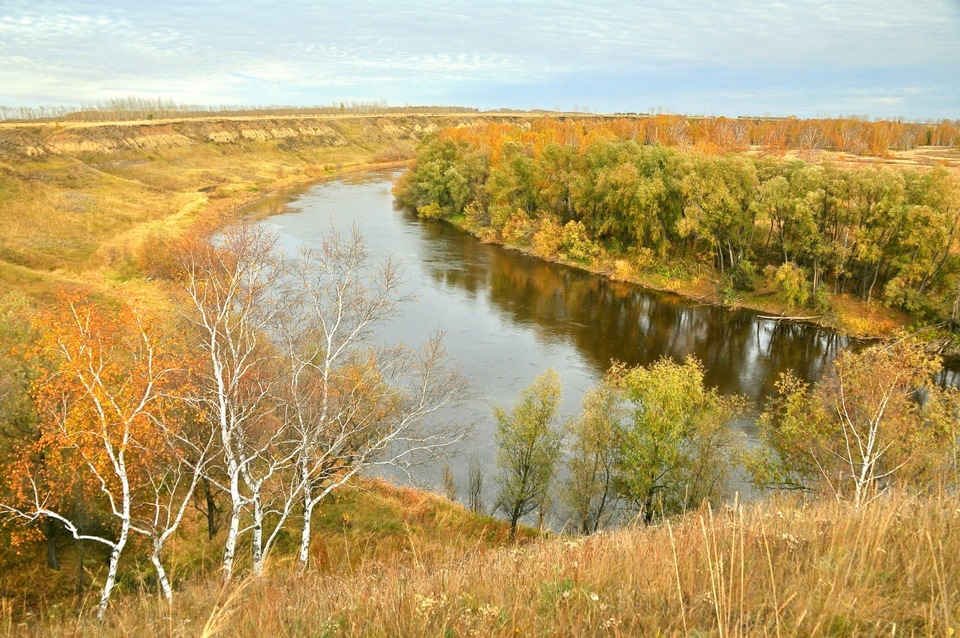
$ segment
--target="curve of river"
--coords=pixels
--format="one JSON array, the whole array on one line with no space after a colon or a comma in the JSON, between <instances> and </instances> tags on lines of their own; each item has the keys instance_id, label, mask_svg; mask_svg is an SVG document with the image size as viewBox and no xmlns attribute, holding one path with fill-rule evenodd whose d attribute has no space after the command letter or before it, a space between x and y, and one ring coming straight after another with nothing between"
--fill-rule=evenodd
<instances>
[{"instance_id":1,"label":"curve of river","mask_svg":"<svg viewBox=\"0 0 960 638\"><path fill-rule=\"evenodd\" d=\"M808 381L818 379L848 338L812 326L760 318L756 312L699 304L675 295L651 291L484 243L444 223L421 221L409 213L395 209L390 189L398 171L353 176L278 193L244 210L278 233L286 252L293 255L299 245L317 246L330 224L345 230L357 224L374 259L393 254L403 259L405 276L404 293L416 295L416 300L404 306L400 315L380 328L384 342L419 346L436 330L445 331L447 348L470 384L475 397L449 417L472 423L475 431L451 466L459 485L466 486L467 454L477 455L486 468L492 471L494 458L492 406L513 404L518 392L550 366L563 380L563 415L576 415L584 391L596 383L614 360L631 365L647 364L665 355L678 360L692 354L704 362L706 383L724 392L747 395L755 411L738 425L750 436L755 435L754 421L782 372L789 371ZM418 481L427 486L440 484L440 467L425 470Z\"/></svg>"}]
</instances>

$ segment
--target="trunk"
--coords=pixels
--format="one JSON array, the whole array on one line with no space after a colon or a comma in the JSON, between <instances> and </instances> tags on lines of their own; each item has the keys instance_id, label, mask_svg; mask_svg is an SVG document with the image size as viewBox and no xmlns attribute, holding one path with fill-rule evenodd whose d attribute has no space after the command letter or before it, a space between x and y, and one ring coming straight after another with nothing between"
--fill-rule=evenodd
<instances>
[{"instance_id":1,"label":"trunk","mask_svg":"<svg viewBox=\"0 0 960 638\"><path fill-rule=\"evenodd\" d=\"M301 570L306 570L309 562L309 550L311 538L312 511L315 504L312 495L312 486L306 466L305 462L301 461L301 466L299 470L303 487L303 498L302 502L303 514L303 519L301 531L301 538L298 558Z\"/></svg>"},{"instance_id":2,"label":"trunk","mask_svg":"<svg viewBox=\"0 0 960 638\"><path fill-rule=\"evenodd\" d=\"M172 599L172 590L164 568L160 559L160 547L156 542L154 548L151 560L156 570L160 586L163 594L168 602Z\"/></svg>"},{"instance_id":3,"label":"trunk","mask_svg":"<svg viewBox=\"0 0 960 638\"><path fill-rule=\"evenodd\" d=\"M510 520L510 528L509 539L513 542L516 538L516 533L519 520L521 516L521 505L517 503L511 513Z\"/></svg>"},{"instance_id":4,"label":"trunk","mask_svg":"<svg viewBox=\"0 0 960 638\"><path fill-rule=\"evenodd\" d=\"M222 568L223 570L223 579L228 582L232 577L233 565L235 557L237 540L239 535L239 530L241 511L241 500L239 492L238 480L238 476L235 472L231 479L231 513L227 538L225 543Z\"/></svg>"},{"instance_id":5,"label":"trunk","mask_svg":"<svg viewBox=\"0 0 960 638\"><path fill-rule=\"evenodd\" d=\"M101 624L104 620L106 611L111 593L116 583L116 578L119 561L129 533L129 528L130 524L129 520L124 520L122 524L120 534L117 543L115 544L111 553L106 579L98 606L97 611L97 619Z\"/></svg>"},{"instance_id":6,"label":"trunk","mask_svg":"<svg viewBox=\"0 0 960 638\"><path fill-rule=\"evenodd\" d=\"M878 263L875 269L873 277L867 293L867 303L870 304L872 298L872 294L878 278L881 268L882 262Z\"/></svg>"},{"instance_id":7,"label":"trunk","mask_svg":"<svg viewBox=\"0 0 960 638\"><path fill-rule=\"evenodd\" d=\"M78 599L78 606L80 600L82 600L84 585L84 541L78 541L78 569L77 578L76 595Z\"/></svg>"},{"instance_id":8,"label":"trunk","mask_svg":"<svg viewBox=\"0 0 960 638\"><path fill-rule=\"evenodd\" d=\"M259 575L263 574L263 513L260 493L255 493L253 500L253 513L252 560L252 568L254 574Z\"/></svg>"},{"instance_id":9,"label":"trunk","mask_svg":"<svg viewBox=\"0 0 960 638\"><path fill-rule=\"evenodd\" d=\"M204 478L204 492L206 504L206 514L207 522L208 540L212 540L218 530L216 515L218 512L215 496L209 479Z\"/></svg>"},{"instance_id":10,"label":"trunk","mask_svg":"<svg viewBox=\"0 0 960 638\"><path fill-rule=\"evenodd\" d=\"M312 514L313 504L305 499L302 529L299 553L299 561L301 570L306 570L309 563L309 551L312 531L311 527L312 521Z\"/></svg>"},{"instance_id":11,"label":"trunk","mask_svg":"<svg viewBox=\"0 0 960 638\"><path fill-rule=\"evenodd\" d=\"M59 566L56 542L56 531L57 529L55 521L51 518L47 518L45 522L44 536L45 536L47 567L53 570L59 570Z\"/></svg>"}]
</instances>

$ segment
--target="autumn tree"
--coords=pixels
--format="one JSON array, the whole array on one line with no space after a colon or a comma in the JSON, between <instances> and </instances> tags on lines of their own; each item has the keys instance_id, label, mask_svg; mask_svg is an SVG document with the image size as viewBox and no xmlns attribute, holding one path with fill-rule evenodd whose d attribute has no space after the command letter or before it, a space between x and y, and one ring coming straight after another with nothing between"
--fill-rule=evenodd
<instances>
[{"instance_id":1,"label":"autumn tree","mask_svg":"<svg viewBox=\"0 0 960 638\"><path fill-rule=\"evenodd\" d=\"M499 481L500 491L498 508L506 514L511 526L510 536L515 539L517 526L521 518L546 504L560 457L563 434L556 421L561 390L559 375L550 368L527 388L521 391L518 401L510 412L499 406L493 410L497 423L495 438L498 447L497 464L500 470Z\"/></svg>"},{"instance_id":2,"label":"autumn tree","mask_svg":"<svg viewBox=\"0 0 960 638\"><path fill-rule=\"evenodd\" d=\"M696 359L688 358L682 365L663 358L647 367L626 368L618 366L609 371L609 382L621 388L628 403L629 416L619 428L617 486L621 496L634 507L643 521L650 524L658 513L673 514L697 506L704 500L715 500L725 495L734 463L743 442L731 422L745 409L745 398L720 395L716 390L704 388L704 368Z\"/></svg>"},{"instance_id":3,"label":"autumn tree","mask_svg":"<svg viewBox=\"0 0 960 638\"><path fill-rule=\"evenodd\" d=\"M935 483L950 464L957 445L953 426L955 391L943 389L932 383L932 374L939 369L939 360L923 351L922 345L904 340L873 346L858 353L846 349L835 359L833 373L811 386L787 374L778 382L778 395L759 421L761 436L767 447L752 458L750 465L755 481L762 486L819 491L859 507L894 485L916 489Z\"/></svg>"},{"instance_id":4,"label":"autumn tree","mask_svg":"<svg viewBox=\"0 0 960 638\"><path fill-rule=\"evenodd\" d=\"M170 343L158 337L152 322L128 308L119 313L105 313L80 295L64 295L54 311L42 313L37 322L38 341L35 347L36 356L43 361L42 372L32 386L42 431L33 451L27 451L19 465L22 499L29 507L5 505L3 510L25 522L47 517L58 522L78 540L90 540L110 549L110 559L97 613L102 620L116 581L119 562L132 533L141 533L154 539L153 561L168 596L169 588L160 558L164 542L175 530L190 495L169 482L171 468L166 433L177 428L174 401L183 383L182 357ZM68 488L62 481L77 481L89 496L99 495L116 523L111 535L88 533L52 504L51 493ZM165 517L172 503L177 513ZM32 462L42 456L43 464Z\"/></svg>"},{"instance_id":5,"label":"autumn tree","mask_svg":"<svg viewBox=\"0 0 960 638\"><path fill-rule=\"evenodd\" d=\"M195 381L195 400L217 437L220 460L207 476L230 495L230 510L223 562L224 578L231 578L238 537L247 530L251 533L252 569L258 574L290 517L301 514L299 561L306 567L312 531L312 512L321 501L360 472L377 466L408 467L424 456L436 456L464 433L456 424L443 424L433 416L463 395L465 384L449 363L439 334L417 349L377 343L376 326L393 314L400 301L398 264L393 260L372 264L360 233L329 231L320 250L303 249L298 259L286 260L276 246L276 236L261 227L243 226L226 231L219 239L191 246L183 253L184 314L191 323L204 362Z\"/></svg>"},{"instance_id":6,"label":"autumn tree","mask_svg":"<svg viewBox=\"0 0 960 638\"><path fill-rule=\"evenodd\" d=\"M180 248L181 314L192 328L191 336L201 360L194 381L193 404L215 433L220 457L218 465L207 475L229 494L230 508L222 565L224 579L231 579L243 515L249 510L253 570L259 574L266 554L293 508L298 485L285 474L296 456L295 434L277 415L276 399L281 376L281 359L270 338L286 309L282 298L285 289L287 269L276 247L276 238L261 227L242 225L228 229L216 240L192 242ZM264 529L270 513L270 529Z\"/></svg>"},{"instance_id":7,"label":"autumn tree","mask_svg":"<svg viewBox=\"0 0 960 638\"><path fill-rule=\"evenodd\" d=\"M277 334L286 367L280 413L284 421L289 423L296 445L295 463L302 514L299 558L302 568L308 564L313 509L331 493L359 473L377 466L406 467L422 455L435 456L462 436L463 430L453 423L443 425L431 416L464 396L465 384L449 363L439 334L427 342L419 353L402 346L377 346L375 328L395 313L397 305L407 299L399 293L400 270L395 259L373 264L357 228L345 234L330 228L319 251L303 249L293 277L298 294L287 300L288 311Z\"/></svg>"}]
</instances>

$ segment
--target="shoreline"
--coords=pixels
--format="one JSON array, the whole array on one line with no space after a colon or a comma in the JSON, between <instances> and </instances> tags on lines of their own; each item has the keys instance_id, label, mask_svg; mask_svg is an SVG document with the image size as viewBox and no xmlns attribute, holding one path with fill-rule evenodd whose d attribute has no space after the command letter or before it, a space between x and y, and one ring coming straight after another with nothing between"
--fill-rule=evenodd
<instances>
[{"instance_id":1,"label":"shoreline","mask_svg":"<svg viewBox=\"0 0 960 638\"><path fill-rule=\"evenodd\" d=\"M745 309L756 313L764 319L810 325L853 339L866 341L891 339L899 330L907 329L908 324L891 309L879 305L880 313L871 313L872 309L859 302L854 302L855 308L845 313L836 309L817 315L812 308L809 313L791 315L778 303L758 303L756 299L738 299L731 303L723 299L716 279L700 276L692 280L669 278L662 280L658 275L621 277L617 276L611 263L587 264L555 257L543 257L528 247L482 238L455 220L439 220L483 243L493 244L508 250L513 250L539 260L575 268L611 280L635 285L647 290L673 295L697 303L731 309ZM397 169L409 168L411 160L396 160L385 162L359 162L343 166L327 174L303 180L292 180L237 203L218 220L223 224L244 220L243 210L271 197L282 197L285 191L307 189L315 185L344 178L352 175ZM931 347L946 358L960 357L960 349L941 339L930 340ZM844 317L854 312L868 330L854 329ZM273 213L252 213L251 218L273 215ZM831 298L849 304L849 299ZM767 291L758 296L775 294Z\"/></svg>"},{"instance_id":2,"label":"shoreline","mask_svg":"<svg viewBox=\"0 0 960 638\"><path fill-rule=\"evenodd\" d=\"M892 338L897 331L906 328L907 324L901 320L867 331L851 329L844 321L844 317L836 311L816 315L811 308L811 316L786 314L781 304L765 304L739 299L732 304L724 300L718 288L718 280L701 276L691 280L668 278L664 281L659 281L657 276L637 276L625 277L617 276L611 263L588 264L563 259L558 256L545 257L534 252L530 247L506 243L501 241L482 238L455 220L443 219L441 223L446 223L484 243L496 245L508 250L513 250L539 260L575 268L610 280L632 284L644 289L677 296L684 299L707 305L723 307L731 310L744 309L755 312L765 319L805 324L832 331L840 335L857 340L882 340ZM960 349L949 349L941 345L938 350L947 350L943 355L953 357L960 355ZM896 312L884 307L885 314L890 315ZM874 327L876 323L879 319L872 319ZM860 308L861 312L870 309Z\"/></svg>"}]
</instances>

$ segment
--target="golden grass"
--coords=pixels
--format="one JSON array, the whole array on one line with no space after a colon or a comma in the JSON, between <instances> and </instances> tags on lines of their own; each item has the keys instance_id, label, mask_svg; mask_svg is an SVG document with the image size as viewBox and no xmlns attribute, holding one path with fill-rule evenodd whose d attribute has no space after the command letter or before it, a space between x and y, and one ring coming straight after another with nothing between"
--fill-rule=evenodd
<instances>
[{"instance_id":1,"label":"golden grass","mask_svg":"<svg viewBox=\"0 0 960 638\"><path fill-rule=\"evenodd\" d=\"M960 499L954 495L917 498L893 494L859 511L831 502L803 505L779 499L713 512L705 508L658 526L604 533L590 537L558 537L497 548L485 542L468 541L463 529L449 531L449 544L419 535L414 524L395 533L410 549L392 553L389 561L361 556L350 564L299 574L279 560L267 576L224 590L206 583L191 584L178 593L171 607L147 595L130 596L116 604L105 627L97 627L90 619L46 618L17 624L4 609L0 628L23 635L254 636L635 636L668 635L748 636L844 636L953 635L960 625L960 573L955 568L955 557L960 555Z\"/></svg>"},{"instance_id":2,"label":"golden grass","mask_svg":"<svg viewBox=\"0 0 960 638\"><path fill-rule=\"evenodd\" d=\"M262 194L297 183L307 182L359 165L406 159L411 155L420 120L391 119L389 124L380 124L380 118L352 118L330 124L337 139L318 139L308 136L277 139L240 139L232 143L216 144L207 137L228 125L215 121L173 123L159 132L156 126L102 125L88 127L8 126L0 130L0 276L0 287L21 290L33 297L50 295L54 289L78 280L106 295L115 294L114 283L145 276L142 247L146 241L178 235L199 223L214 226L233 220L238 209ZM233 122L234 133L256 131L256 126L281 126L273 121ZM152 139L157 132L165 143L130 145L130 140ZM35 273L28 281L18 268Z\"/></svg>"}]
</instances>

